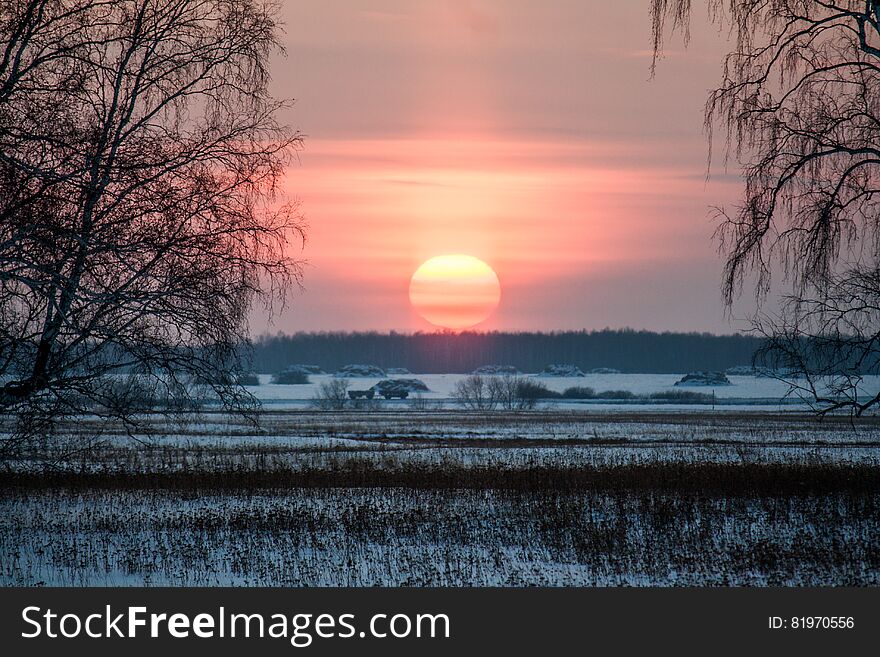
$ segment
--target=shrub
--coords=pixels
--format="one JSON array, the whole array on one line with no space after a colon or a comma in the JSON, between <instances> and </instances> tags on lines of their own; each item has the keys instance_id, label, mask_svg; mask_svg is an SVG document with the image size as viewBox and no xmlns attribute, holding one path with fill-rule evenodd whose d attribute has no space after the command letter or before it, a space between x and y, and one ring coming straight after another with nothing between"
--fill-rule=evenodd
<instances>
[{"instance_id":1,"label":"shrub","mask_svg":"<svg viewBox=\"0 0 880 657\"><path fill-rule=\"evenodd\" d=\"M313 400L314 406L323 410L340 410L346 407L349 401L348 395L349 381L346 379L332 379L321 384Z\"/></svg>"},{"instance_id":2,"label":"shrub","mask_svg":"<svg viewBox=\"0 0 880 657\"><path fill-rule=\"evenodd\" d=\"M474 410L490 410L500 407L507 410L521 410L534 408L538 400L560 398L562 394L548 389L545 385L515 375L491 376L471 375L457 383L453 392L453 398L467 408Z\"/></svg>"},{"instance_id":3,"label":"shrub","mask_svg":"<svg viewBox=\"0 0 880 657\"><path fill-rule=\"evenodd\" d=\"M518 393L518 389L520 378L514 375L506 375L502 376L491 376L486 379L487 386L490 396L495 404L499 405L502 409L513 410L521 407Z\"/></svg>"},{"instance_id":4,"label":"shrub","mask_svg":"<svg viewBox=\"0 0 880 657\"><path fill-rule=\"evenodd\" d=\"M607 390L595 394L595 399L618 400L630 400L638 398L633 392L626 390Z\"/></svg>"},{"instance_id":5,"label":"shrub","mask_svg":"<svg viewBox=\"0 0 880 657\"><path fill-rule=\"evenodd\" d=\"M257 386L261 384L258 377L256 373L250 372L243 372L245 373L240 373L235 377L237 385L246 386Z\"/></svg>"},{"instance_id":6,"label":"shrub","mask_svg":"<svg viewBox=\"0 0 880 657\"><path fill-rule=\"evenodd\" d=\"M211 387L222 386L231 386L235 385L248 386L255 386L260 385L259 380L256 374L252 372L228 371L218 371L210 373L204 373L194 377L193 382L198 385Z\"/></svg>"},{"instance_id":7,"label":"shrub","mask_svg":"<svg viewBox=\"0 0 880 657\"><path fill-rule=\"evenodd\" d=\"M497 392L498 384L490 384L489 380L479 375L470 375L456 383L452 396L455 401L472 410L490 410L495 408L498 403Z\"/></svg>"},{"instance_id":8,"label":"shrub","mask_svg":"<svg viewBox=\"0 0 880 657\"><path fill-rule=\"evenodd\" d=\"M516 394L518 399L522 401L531 402L544 399L557 399L562 397L561 393L548 389L545 384L528 380L518 380L516 387Z\"/></svg>"},{"instance_id":9,"label":"shrub","mask_svg":"<svg viewBox=\"0 0 880 657\"><path fill-rule=\"evenodd\" d=\"M231 372L219 371L203 372L196 375L191 379L192 383L202 386L230 386L236 383L234 376Z\"/></svg>"},{"instance_id":10,"label":"shrub","mask_svg":"<svg viewBox=\"0 0 880 657\"><path fill-rule=\"evenodd\" d=\"M649 396L650 400L667 401L688 404L697 404L712 403L713 399L713 395L700 392L684 390L672 390L654 393Z\"/></svg>"},{"instance_id":11,"label":"shrub","mask_svg":"<svg viewBox=\"0 0 880 657\"><path fill-rule=\"evenodd\" d=\"M574 386L566 389L561 396L565 399L590 399L595 396L595 392L593 388L580 386Z\"/></svg>"},{"instance_id":12,"label":"shrub","mask_svg":"<svg viewBox=\"0 0 880 657\"><path fill-rule=\"evenodd\" d=\"M300 370L290 369L277 373L272 376L272 382L276 384L293 384L297 385L310 383L308 374Z\"/></svg>"}]
</instances>

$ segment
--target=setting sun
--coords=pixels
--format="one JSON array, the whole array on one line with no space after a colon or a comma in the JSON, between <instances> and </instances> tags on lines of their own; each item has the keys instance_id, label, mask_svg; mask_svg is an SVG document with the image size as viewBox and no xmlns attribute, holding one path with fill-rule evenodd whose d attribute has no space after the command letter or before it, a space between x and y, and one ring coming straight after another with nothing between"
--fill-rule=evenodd
<instances>
[{"instance_id":1,"label":"setting sun","mask_svg":"<svg viewBox=\"0 0 880 657\"><path fill-rule=\"evenodd\" d=\"M426 261L416 270L411 279L409 293L411 303L416 312L431 324L450 329L464 329L480 323L487 319L499 304L501 292L499 280L492 268L480 259L467 255L458 254L436 256Z\"/></svg>"}]
</instances>

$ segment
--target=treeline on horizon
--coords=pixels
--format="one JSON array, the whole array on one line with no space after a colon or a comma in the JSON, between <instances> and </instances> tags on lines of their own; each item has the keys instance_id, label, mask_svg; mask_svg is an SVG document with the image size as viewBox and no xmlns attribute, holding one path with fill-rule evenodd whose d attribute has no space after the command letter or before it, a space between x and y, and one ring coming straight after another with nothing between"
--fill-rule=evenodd
<instances>
[{"instance_id":1,"label":"treeline on horizon","mask_svg":"<svg viewBox=\"0 0 880 657\"><path fill-rule=\"evenodd\" d=\"M294 364L314 364L331 373L348 364L372 364L386 369L390 367L406 368L414 373L468 373L483 365L511 365L523 372L538 372L551 364L570 364L585 370L604 367L632 373L683 373L700 370L721 371L734 366L751 364L753 356L763 343L763 339L756 336L638 331L630 329L606 330L596 331L532 332L441 332L435 333L325 332L267 335L256 339L253 348L253 367L259 373L274 373Z\"/></svg>"}]
</instances>

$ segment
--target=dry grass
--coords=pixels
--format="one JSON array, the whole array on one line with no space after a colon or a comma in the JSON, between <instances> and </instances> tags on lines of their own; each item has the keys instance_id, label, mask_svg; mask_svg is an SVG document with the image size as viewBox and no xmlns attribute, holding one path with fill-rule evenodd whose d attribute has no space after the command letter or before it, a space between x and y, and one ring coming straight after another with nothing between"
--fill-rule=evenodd
<instances>
[{"instance_id":1,"label":"dry grass","mask_svg":"<svg viewBox=\"0 0 880 657\"><path fill-rule=\"evenodd\" d=\"M438 412L413 413L267 414L264 434L219 417L201 419L182 428L155 426L139 443L111 438L105 446L59 468L41 470L38 461L0 473L0 583L31 585L377 585L880 585L880 426L873 418L854 426L834 418L822 423L789 415L618 414L598 415L541 412L485 415Z\"/></svg>"},{"instance_id":2,"label":"dry grass","mask_svg":"<svg viewBox=\"0 0 880 657\"><path fill-rule=\"evenodd\" d=\"M748 496L820 495L837 492L858 495L880 495L880 468L873 465L839 463L658 463L606 466L538 466L527 468L488 466L468 466L452 462L436 465L412 464L398 458L387 457L380 463L353 457L326 468L236 468L207 470L188 468L163 472L87 471L12 472L0 474L0 489L11 491L18 489L121 490L220 491L234 493L242 491L331 488L481 489L520 491L526 493L604 491L652 491L677 493L681 495Z\"/></svg>"},{"instance_id":3,"label":"dry grass","mask_svg":"<svg viewBox=\"0 0 880 657\"><path fill-rule=\"evenodd\" d=\"M0 527L0 578L5 584L116 585L127 584L303 586L436 585L857 585L880 585L880 496L843 492L814 495L725 496L642 490L614 491L542 491L482 489L345 488L293 490L243 491L234 495L190 491L61 489L5 491Z\"/></svg>"}]
</instances>

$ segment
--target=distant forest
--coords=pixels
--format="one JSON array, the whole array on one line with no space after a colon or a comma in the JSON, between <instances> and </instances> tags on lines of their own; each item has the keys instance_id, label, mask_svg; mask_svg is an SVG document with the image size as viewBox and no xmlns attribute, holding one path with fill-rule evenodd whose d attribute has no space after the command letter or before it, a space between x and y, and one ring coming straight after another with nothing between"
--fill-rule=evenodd
<instances>
[{"instance_id":1,"label":"distant forest","mask_svg":"<svg viewBox=\"0 0 880 657\"><path fill-rule=\"evenodd\" d=\"M412 334L367 332L350 333L336 332L302 333L261 337L254 343L253 366L259 373L274 373L294 364L315 364L330 373L348 364L373 364L383 368L400 367L415 373L467 373L485 364L511 365L523 372L538 372L550 364L572 364L584 370L602 367L633 373L683 373L699 370L721 370L738 365L751 365L753 355L762 343L762 339L754 336L731 335L721 336L704 333L660 333L631 330L605 330L538 333L477 332L449 333L416 333Z\"/></svg>"}]
</instances>

